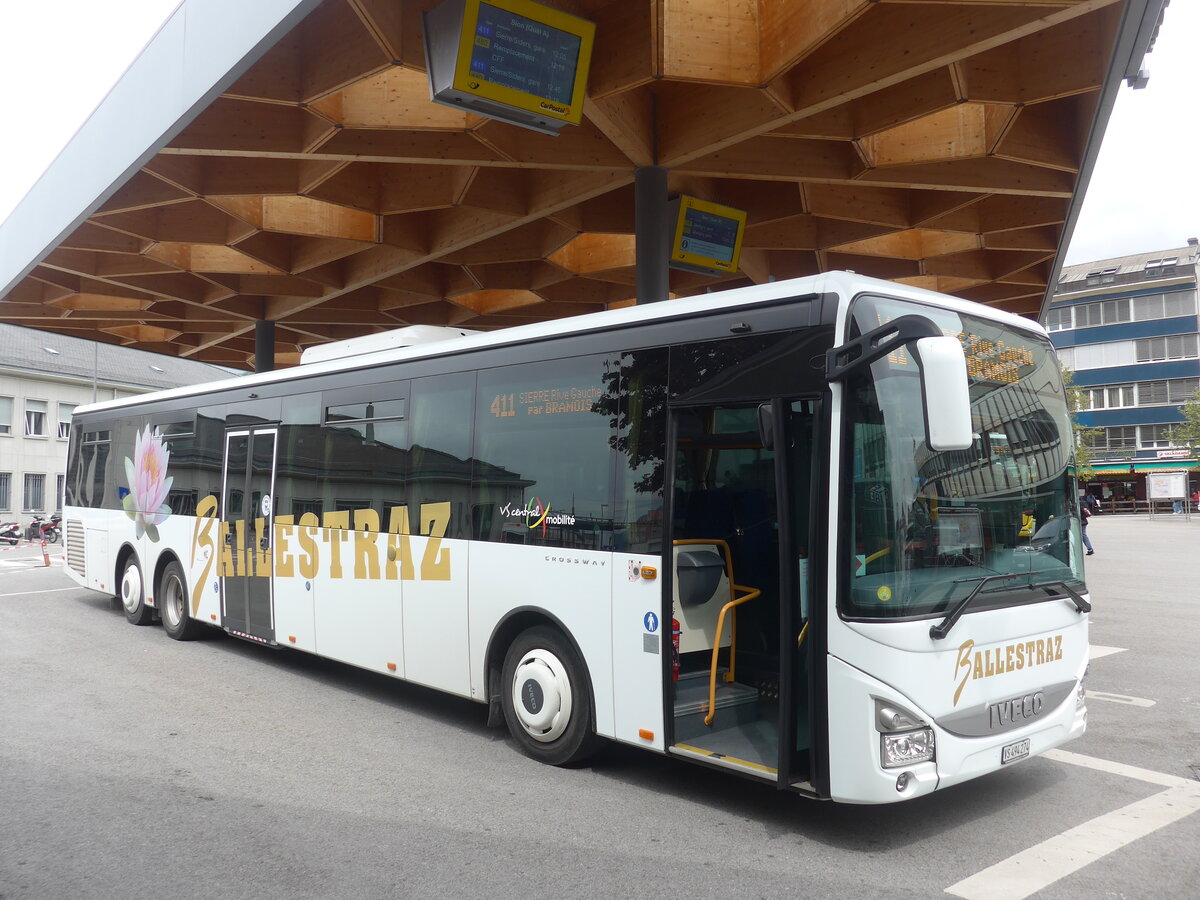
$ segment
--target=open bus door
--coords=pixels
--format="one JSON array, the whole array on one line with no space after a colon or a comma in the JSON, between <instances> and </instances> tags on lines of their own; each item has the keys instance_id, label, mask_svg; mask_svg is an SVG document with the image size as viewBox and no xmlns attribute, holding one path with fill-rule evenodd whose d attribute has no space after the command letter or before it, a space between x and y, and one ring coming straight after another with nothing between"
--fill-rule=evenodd
<instances>
[{"instance_id":1,"label":"open bus door","mask_svg":"<svg viewBox=\"0 0 1200 900\"><path fill-rule=\"evenodd\" d=\"M669 689L674 714L671 752L811 792L815 781L814 748L816 698L808 623L811 574L808 567L813 493L813 445L817 400L774 400L676 408L672 414L671 563L667 602L673 624L678 623L678 676Z\"/></svg>"},{"instance_id":2,"label":"open bus door","mask_svg":"<svg viewBox=\"0 0 1200 900\"><path fill-rule=\"evenodd\" d=\"M233 635L265 643L274 643L273 526L277 428L243 429L227 432L224 460L221 517L223 521L221 555L222 627Z\"/></svg>"}]
</instances>

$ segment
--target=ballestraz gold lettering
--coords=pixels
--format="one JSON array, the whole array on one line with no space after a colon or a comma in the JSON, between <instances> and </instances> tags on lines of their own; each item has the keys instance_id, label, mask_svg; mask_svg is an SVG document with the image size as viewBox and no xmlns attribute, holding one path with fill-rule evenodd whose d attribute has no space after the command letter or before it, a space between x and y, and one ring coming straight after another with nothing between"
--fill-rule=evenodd
<instances>
[{"instance_id":1,"label":"ballestraz gold lettering","mask_svg":"<svg viewBox=\"0 0 1200 900\"><path fill-rule=\"evenodd\" d=\"M417 507L419 533L412 532L408 505L392 506L388 511L386 533L379 513L371 508L325 512L321 518L309 511L296 520L294 515L276 515L272 522L260 516L250 524L240 518L231 522L218 519L218 499L210 494L197 504L197 518L192 537L192 565L204 565L192 593L193 616L199 608L202 591L211 574L223 577L246 576L313 579L321 572L333 579L451 581L451 550L444 543L451 517L450 502L424 502ZM419 562L414 560L413 541L423 543ZM272 539L267 541L268 527L273 530Z\"/></svg>"},{"instance_id":2,"label":"ballestraz gold lettering","mask_svg":"<svg viewBox=\"0 0 1200 900\"><path fill-rule=\"evenodd\" d=\"M1014 643L984 651L975 650L974 640L967 639L958 649L954 678L958 685L953 697L953 705L956 706L967 683L973 679L977 680L1052 662L1062 660L1062 634L1049 637Z\"/></svg>"}]
</instances>

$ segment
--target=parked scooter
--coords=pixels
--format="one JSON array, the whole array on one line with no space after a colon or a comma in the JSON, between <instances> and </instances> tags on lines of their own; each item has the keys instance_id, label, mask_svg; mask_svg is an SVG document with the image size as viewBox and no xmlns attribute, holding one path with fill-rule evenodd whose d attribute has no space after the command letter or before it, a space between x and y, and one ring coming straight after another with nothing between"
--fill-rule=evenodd
<instances>
[{"instance_id":1,"label":"parked scooter","mask_svg":"<svg viewBox=\"0 0 1200 900\"><path fill-rule=\"evenodd\" d=\"M19 541L21 537L20 530L18 522L8 522L6 523L0 523L0 542L14 547Z\"/></svg>"},{"instance_id":2,"label":"parked scooter","mask_svg":"<svg viewBox=\"0 0 1200 900\"><path fill-rule=\"evenodd\" d=\"M49 543L55 543L59 539L60 533L58 522L62 520L60 516L54 516L51 521L46 521L42 515L34 515L33 519L26 531L26 538L32 541L45 540Z\"/></svg>"}]
</instances>

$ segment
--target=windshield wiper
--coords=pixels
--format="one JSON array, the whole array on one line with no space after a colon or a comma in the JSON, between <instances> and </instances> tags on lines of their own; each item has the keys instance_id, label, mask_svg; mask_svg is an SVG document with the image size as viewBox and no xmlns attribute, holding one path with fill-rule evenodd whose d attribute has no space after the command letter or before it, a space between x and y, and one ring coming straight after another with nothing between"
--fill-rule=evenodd
<instances>
[{"instance_id":1,"label":"windshield wiper","mask_svg":"<svg viewBox=\"0 0 1200 900\"><path fill-rule=\"evenodd\" d=\"M975 586L947 615L939 624L931 626L929 634L931 638L939 640L944 639L967 608L980 593L987 584L997 581L1022 576L1027 573L1008 573L981 577Z\"/></svg>"},{"instance_id":2,"label":"windshield wiper","mask_svg":"<svg viewBox=\"0 0 1200 900\"><path fill-rule=\"evenodd\" d=\"M982 577L968 595L956 605L940 623L930 628L930 637L934 639L944 639L968 607L989 583L1004 579L1025 576L1029 573L1008 573ZM1053 580L1044 582L1032 583L1027 586L1031 589L1042 589L1053 595L1052 587L1060 587L1069 596L1064 599L1070 599L1079 613L1091 612L1091 604L1085 600L1062 580Z\"/></svg>"},{"instance_id":3,"label":"windshield wiper","mask_svg":"<svg viewBox=\"0 0 1200 900\"><path fill-rule=\"evenodd\" d=\"M1066 582L1062 580L1053 580L1055 581L1041 582L1030 586L1046 590L1049 594L1054 592L1049 589L1056 587L1060 587L1069 597L1061 599L1070 599L1078 612L1083 613L1090 612L1092 608L1091 604L1082 598L1078 593L1068 586Z\"/></svg>"}]
</instances>

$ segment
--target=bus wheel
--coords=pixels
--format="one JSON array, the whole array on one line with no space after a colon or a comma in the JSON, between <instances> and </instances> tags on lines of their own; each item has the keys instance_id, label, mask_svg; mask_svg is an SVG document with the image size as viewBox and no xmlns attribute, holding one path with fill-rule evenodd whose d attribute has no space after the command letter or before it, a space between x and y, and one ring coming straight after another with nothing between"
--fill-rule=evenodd
<instances>
[{"instance_id":1,"label":"bus wheel","mask_svg":"<svg viewBox=\"0 0 1200 900\"><path fill-rule=\"evenodd\" d=\"M127 620L134 625L147 625L153 621L153 611L145 602L145 592L141 569L137 556L132 553L126 560L120 584L120 597Z\"/></svg>"},{"instance_id":2,"label":"bus wheel","mask_svg":"<svg viewBox=\"0 0 1200 900\"><path fill-rule=\"evenodd\" d=\"M591 727L591 697L585 667L561 633L549 627L539 626L524 631L509 648L504 662L502 700L507 726L521 748L530 757L552 765L566 765L582 761L595 750L596 739Z\"/></svg>"},{"instance_id":3,"label":"bus wheel","mask_svg":"<svg viewBox=\"0 0 1200 900\"><path fill-rule=\"evenodd\" d=\"M185 641L193 640L200 636L203 625L191 617L188 612L188 594L182 566L176 561L171 561L163 572L157 593L159 610L165 632L174 640Z\"/></svg>"}]
</instances>

